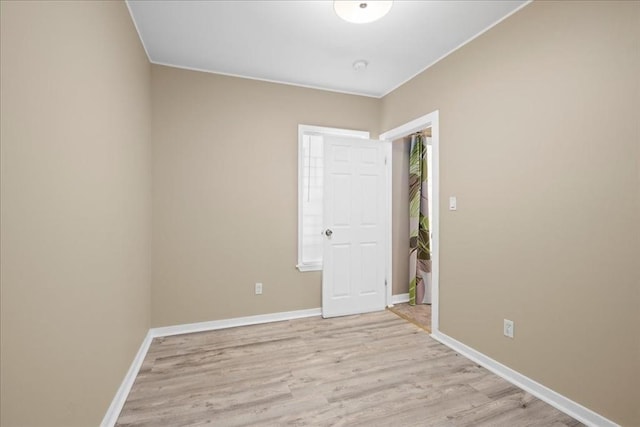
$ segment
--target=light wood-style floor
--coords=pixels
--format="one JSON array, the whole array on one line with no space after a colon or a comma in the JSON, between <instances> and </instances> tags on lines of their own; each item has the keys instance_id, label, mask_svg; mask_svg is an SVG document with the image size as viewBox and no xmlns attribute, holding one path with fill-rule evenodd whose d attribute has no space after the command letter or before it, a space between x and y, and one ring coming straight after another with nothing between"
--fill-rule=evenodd
<instances>
[{"instance_id":1,"label":"light wood-style floor","mask_svg":"<svg viewBox=\"0 0 640 427\"><path fill-rule=\"evenodd\" d=\"M423 304L409 305L409 303L404 303L400 304L397 304L388 309L408 321L420 327L426 331L431 332L431 305L427 304Z\"/></svg>"},{"instance_id":2,"label":"light wood-style floor","mask_svg":"<svg viewBox=\"0 0 640 427\"><path fill-rule=\"evenodd\" d=\"M331 319L311 318L155 339L152 344L118 421L117 426L274 426L287 425L306 426L577 426L581 424L550 406L520 390L435 341L423 330L388 311Z\"/></svg>"}]
</instances>

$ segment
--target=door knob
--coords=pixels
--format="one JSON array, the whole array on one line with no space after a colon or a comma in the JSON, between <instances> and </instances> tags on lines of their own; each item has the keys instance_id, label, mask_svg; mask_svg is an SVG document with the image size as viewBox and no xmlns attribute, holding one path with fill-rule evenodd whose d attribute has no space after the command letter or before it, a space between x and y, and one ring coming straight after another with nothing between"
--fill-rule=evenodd
<instances>
[{"instance_id":1,"label":"door knob","mask_svg":"<svg viewBox=\"0 0 640 427\"><path fill-rule=\"evenodd\" d=\"M325 234L328 238L329 237L333 234L333 231L330 229L326 229L328 230L325 230Z\"/></svg>"}]
</instances>

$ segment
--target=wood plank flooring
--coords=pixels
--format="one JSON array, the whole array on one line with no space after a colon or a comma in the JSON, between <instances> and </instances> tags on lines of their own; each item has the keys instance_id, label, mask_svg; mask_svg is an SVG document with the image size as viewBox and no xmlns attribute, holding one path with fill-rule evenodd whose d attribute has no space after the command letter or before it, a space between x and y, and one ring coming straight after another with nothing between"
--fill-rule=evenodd
<instances>
[{"instance_id":1,"label":"wood plank flooring","mask_svg":"<svg viewBox=\"0 0 640 427\"><path fill-rule=\"evenodd\" d=\"M403 303L401 304L396 304L392 307L389 310L408 321L416 325L429 332L431 332L431 305L427 304L423 304L409 305L409 303Z\"/></svg>"},{"instance_id":2,"label":"wood plank flooring","mask_svg":"<svg viewBox=\"0 0 640 427\"><path fill-rule=\"evenodd\" d=\"M425 331L387 311L331 319L311 318L154 339L118 420L117 426L278 426L282 425L315 426L581 426L578 422L473 363L432 339Z\"/></svg>"}]
</instances>

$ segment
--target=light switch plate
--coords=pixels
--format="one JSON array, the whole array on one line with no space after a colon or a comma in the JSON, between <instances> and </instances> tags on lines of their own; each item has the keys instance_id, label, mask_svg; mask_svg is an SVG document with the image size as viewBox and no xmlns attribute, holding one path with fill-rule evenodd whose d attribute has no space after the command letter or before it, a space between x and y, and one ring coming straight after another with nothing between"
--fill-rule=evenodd
<instances>
[{"instance_id":1,"label":"light switch plate","mask_svg":"<svg viewBox=\"0 0 640 427\"><path fill-rule=\"evenodd\" d=\"M449 210L455 211L456 209L457 211L457 199L455 196L451 196L450 198L449 196Z\"/></svg>"}]
</instances>

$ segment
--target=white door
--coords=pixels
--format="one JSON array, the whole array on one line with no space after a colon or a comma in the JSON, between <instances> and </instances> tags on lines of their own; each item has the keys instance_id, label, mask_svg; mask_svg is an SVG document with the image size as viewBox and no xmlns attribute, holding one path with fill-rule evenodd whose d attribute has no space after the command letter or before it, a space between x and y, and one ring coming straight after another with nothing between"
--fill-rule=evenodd
<instances>
[{"instance_id":1,"label":"white door","mask_svg":"<svg viewBox=\"0 0 640 427\"><path fill-rule=\"evenodd\" d=\"M385 280L385 142L334 136L326 136L324 140L324 185L323 208L324 233L322 291L322 313L324 318L381 310L385 308L386 295Z\"/></svg>"}]
</instances>

